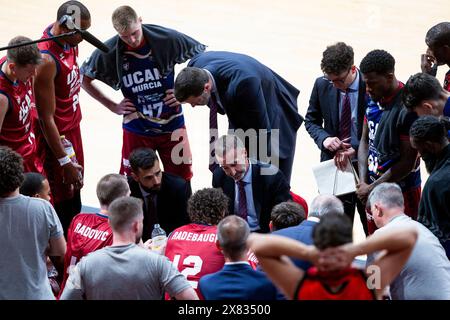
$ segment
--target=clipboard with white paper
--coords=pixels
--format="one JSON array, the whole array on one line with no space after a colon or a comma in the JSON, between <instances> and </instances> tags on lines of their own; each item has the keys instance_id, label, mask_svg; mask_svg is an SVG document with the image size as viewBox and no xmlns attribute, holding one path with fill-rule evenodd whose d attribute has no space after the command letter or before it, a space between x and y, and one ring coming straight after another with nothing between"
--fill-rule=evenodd
<instances>
[{"instance_id":1,"label":"clipboard with white paper","mask_svg":"<svg viewBox=\"0 0 450 320\"><path fill-rule=\"evenodd\" d=\"M348 161L345 171L339 170L336 166L333 159L331 160L325 161L313 167L313 171L320 194L329 194L333 195L338 196L354 192L356 191L356 185L358 182L358 178L352 164Z\"/></svg>"}]
</instances>

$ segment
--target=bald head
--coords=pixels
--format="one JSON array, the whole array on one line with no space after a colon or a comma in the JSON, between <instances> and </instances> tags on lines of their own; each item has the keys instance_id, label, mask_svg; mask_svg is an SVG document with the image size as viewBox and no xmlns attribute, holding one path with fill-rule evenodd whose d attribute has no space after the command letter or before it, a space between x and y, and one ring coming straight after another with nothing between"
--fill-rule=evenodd
<instances>
[{"instance_id":1,"label":"bald head","mask_svg":"<svg viewBox=\"0 0 450 320\"><path fill-rule=\"evenodd\" d=\"M340 214L344 214L344 208L342 202L336 197L332 195L327 195L325 194L317 196L313 201L312 200L309 216L320 218L326 214L331 212Z\"/></svg>"},{"instance_id":2,"label":"bald head","mask_svg":"<svg viewBox=\"0 0 450 320\"><path fill-rule=\"evenodd\" d=\"M217 239L222 250L225 256L232 261L238 260L242 255L246 253L247 249L246 244L247 239L250 233L249 227L246 221L239 217L235 215L231 215L226 217L218 224L217 233Z\"/></svg>"}]
</instances>

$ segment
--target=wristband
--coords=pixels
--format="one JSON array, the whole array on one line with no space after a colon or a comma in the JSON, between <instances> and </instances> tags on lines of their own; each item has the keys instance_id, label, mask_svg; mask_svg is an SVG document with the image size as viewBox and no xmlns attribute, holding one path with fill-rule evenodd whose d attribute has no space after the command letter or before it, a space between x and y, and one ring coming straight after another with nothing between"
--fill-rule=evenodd
<instances>
[{"instance_id":1,"label":"wristband","mask_svg":"<svg viewBox=\"0 0 450 320\"><path fill-rule=\"evenodd\" d=\"M70 156L65 155L67 156L57 159L61 167L62 166L63 166L71 162L70 158L68 157Z\"/></svg>"}]
</instances>

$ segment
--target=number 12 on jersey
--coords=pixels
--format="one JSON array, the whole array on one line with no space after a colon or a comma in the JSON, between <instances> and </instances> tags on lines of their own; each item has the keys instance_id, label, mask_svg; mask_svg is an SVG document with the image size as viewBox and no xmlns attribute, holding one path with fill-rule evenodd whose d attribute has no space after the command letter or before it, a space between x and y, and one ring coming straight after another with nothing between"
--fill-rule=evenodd
<instances>
[{"instance_id":1,"label":"number 12 on jersey","mask_svg":"<svg viewBox=\"0 0 450 320\"><path fill-rule=\"evenodd\" d=\"M198 256L187 256L183 261L181 266L179 266L181 255L175 255L172 264L179 270L181 274L183 274L194 289L197 289L198 285L198 280L200 279L194 280L193 281L191 277L197 275L201 270L203 263L202 259Z\"/></svg>"}]
</instances>

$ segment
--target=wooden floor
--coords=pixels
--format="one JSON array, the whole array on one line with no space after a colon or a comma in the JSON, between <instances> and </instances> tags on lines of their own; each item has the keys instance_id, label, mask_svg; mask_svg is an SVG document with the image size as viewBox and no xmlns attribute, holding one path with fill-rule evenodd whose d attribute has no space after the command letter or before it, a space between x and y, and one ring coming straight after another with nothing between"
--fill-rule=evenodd
<instances>
[{"instance_id":1,"label":"wooden floor","mask_svg":"<svg viewBox=\"0 0 450 320\"><path fill-rule=\"evenodd\" d=\"M446 0L423 1L413 0L374 0L368 1L358 0L342 1L320 0L310 1L278 0L208 1L204 0L178 1L100 1L88 0L82 2L90 9L92 17L91 32L103 41L114 35L110 17L115 8L125 3L131 6L142 16L144 23L158 24L176 29L193 37L207 45L209 50L225 50L249 54L270 67L300 89L299 111L303 116L307 111L309 97L315 78L321 75L320 66L321 55L326 46L340 40L353 46L357 66L367 52L373 49L386 49L396 58L396 72L399 79L405 81L412 74L420 71L420 56L425 50L424 36L429 27L441 21L449 21L450 1ZM85 153L85 186L82 193L83 203L90 205L98 205L95 193L96 182L107 173L118 172L122 140L121 119L82 92L81 105L83 114L82 129ZM11 38L17 35L39 38L44 28L55 20L57 8L63 1L44 0L36 1L13 1L0 0L0 46L6 45ZM211 185L211 175L207 169L208 131L208 113L206 107L192 108L186 105L184 111L193 154L194 177L191 182L194 190ZM292 177L292 189L310 202L318 192L310 168L319 161L319 151L302 125L298 133L296 155ZM84 60L94 48L84 41L80 46L80 63ZM227 126L226 117L219 119L220 131L225 133ZM108 93L119 101L121 94L105 87ZM360 238L361 228L357 225L355 234ZM444 70L440 70L438 77L442 80Z\"/></svg>"}]
</instances>

